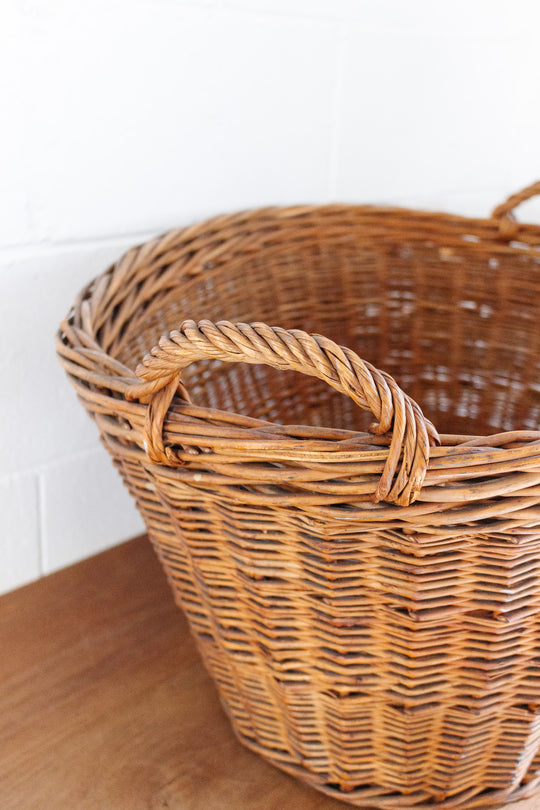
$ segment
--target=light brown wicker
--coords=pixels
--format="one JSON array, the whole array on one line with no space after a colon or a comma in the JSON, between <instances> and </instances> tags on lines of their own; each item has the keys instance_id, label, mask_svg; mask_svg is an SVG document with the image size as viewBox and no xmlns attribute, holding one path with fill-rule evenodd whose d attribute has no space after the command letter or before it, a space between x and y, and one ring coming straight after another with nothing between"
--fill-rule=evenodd
<instances>
[{"instance_id":1,"label":"light brown wicker","mask_svg":"<svg viewBox=\"0 0 540 810\"><path fill-rule=\"evenodd\" d=\"M224 216L167 234L129 252L81 293L58 335L60 359L147 523L148 531L240 740L282 769L361 808L473 808L498 805L536 790L540 779L540 227L516 223L512 207L540 190L539 182L507 201L485 220L389 208L338 205L273 208Z\"/></svg>"}]
</instances>

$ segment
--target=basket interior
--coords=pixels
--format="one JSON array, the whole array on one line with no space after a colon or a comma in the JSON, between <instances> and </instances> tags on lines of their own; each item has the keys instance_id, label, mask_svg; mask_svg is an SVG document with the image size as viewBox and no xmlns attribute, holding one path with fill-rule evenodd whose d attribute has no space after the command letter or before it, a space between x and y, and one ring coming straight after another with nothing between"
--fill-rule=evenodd
<instances>
[{"instance_id":1,"label":"basket interior","mask_svg":"<svg viewBox=\"0 0 540 810\"><path fill-rule=\"evenodd\" d=\"M178 327L185 318L250 322L255 321L322 334L356 351L364 359L393 376L442 433L483 435L516 429L537 429L540 415L540 258L531 251L519 251L494 243L488 247L473 236L466 235L442 245L432 238L403 239L403 234L372 238L367 233L319 228L307 236L271 241L250 251L222 252L217 260L202 262L198 272L185 273L182 259L152 269L160 283L148 284L147 303L129 318L109 351L132 369L162 334ZM194 364L185 371L184 380L195 403L286 424L305 424L365 430L372 419L349 400L316 379L298 373L280 372L268 367L207 361Z\"/></svg>"}]
</instances>

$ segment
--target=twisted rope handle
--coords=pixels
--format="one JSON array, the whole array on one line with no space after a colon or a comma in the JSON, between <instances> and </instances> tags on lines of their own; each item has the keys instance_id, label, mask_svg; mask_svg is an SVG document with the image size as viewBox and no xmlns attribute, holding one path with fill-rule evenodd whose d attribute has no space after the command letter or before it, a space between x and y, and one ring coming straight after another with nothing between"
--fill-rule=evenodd
<instances>
[{"instance_id":1,"label":"twisted rope handle","mask_svg":"<svg viewBox=\"0 0 540 810\"><path fill-rule=\"evenodd\" d=\"M406 505L414 501L423 483L428 463L430 442L438 443L438 435L433 425L423 415L418 405L403 392L392 377L360 359L354 352L322 336L255 323L249 324L203 320L198 323L187 319L180 328L163 337L135 370L141 382L128 389L126 397L148 403L145 427L145 438L148 455L152 462L175 466L181 463L170 447L165 447L163 441L163 424L168 409L179 388L182 396L190 401L180 379L182 370L196 360L210 358L228 362L241 362L269 365L280 370L295 370L321 379L337 390L349 396L361 407L372 412L376 420L370 427L370 431L380 435L393 430L384 470L374 495L374 500Z\"/></svg>"},{"instance_id":2,"label":"twisted rope handle","mask_svg":"<svg viewBox=\"0 0 540 810\"><path fill-rule=\"evenodd\" d=\"M540 181L537 181L520 191L512 195L505 201L497 206L492 213L492 219L497 220L501 238L508 240L515 238L519 229L519 225L516 220L513 211L517 206L536 195L540 193Z\"/></svg>"}]
</instances>

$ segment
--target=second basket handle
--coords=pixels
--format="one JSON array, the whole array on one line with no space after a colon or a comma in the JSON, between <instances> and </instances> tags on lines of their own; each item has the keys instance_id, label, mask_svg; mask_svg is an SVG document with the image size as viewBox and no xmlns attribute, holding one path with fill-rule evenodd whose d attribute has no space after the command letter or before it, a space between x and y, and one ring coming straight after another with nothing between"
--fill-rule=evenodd
<instances>
[{"instance_id":1,"label":"second basket handle","mask_svg":"<svg viewBox=\"0 0 540 810\"><path fill-rule=\"evenodd\" d=\"M430 443L438 443L438 435L434 427L423 415L418 405L403 392L392 377L360 359L355 353L320 335L311 335L301 331L270 327L263 323L246 324L223 321L216 323L206 320L196 323L188 319L180 328L163 337L135 370L140 382L127 390L127 397L148 403L145 431L145 437L148 455L153 462L169 465L180 464L171 449L164 446L162 435L164 419L174 396L181 384L181 371L197 359L209 358L229 362L264 363L281 370L294 370L320 378L339 391L349 396L362 408L371 411L376 420L370 427L371 432L382 434L393 431L383 473L374 495L375 502L383 500L405 506L415 499L422 485L428 464Z\"/></svg>"},{"instance_id":2,"label":"second basket handle","mask_svg":"<svg viewBox=\"0 0 540 810\"><path fill-rule=\"evenodd\" d=\"M518 232L519 226L514 216L513 211L517 206L540 193L540 181L536 181L520 191L512 195L506 200L495 208L492 213L492 219L497 221L501 238L508 240L514 239Z\"/></svg>"}]
</instances>

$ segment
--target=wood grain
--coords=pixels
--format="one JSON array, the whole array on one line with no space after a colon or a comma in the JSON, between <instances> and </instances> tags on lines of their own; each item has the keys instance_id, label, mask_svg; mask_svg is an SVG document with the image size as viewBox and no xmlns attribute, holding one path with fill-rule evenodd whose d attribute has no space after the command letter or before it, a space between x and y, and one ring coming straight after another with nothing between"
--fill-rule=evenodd
<instances>
[{"instance_id":1,"label":"wood grain","mask_svg":"<svg viewBox=\"0 0 540 810\"><path fill-rule=\"evenodd\" d=\"M0 661L0 716L3 720L0 729L0 807L4 810L203 810L274 810L293 807L297 810L343 810L347 805L318 794L277 770L238 743L219 704L215 689L200 661L182 615L174 604L164 577L146 538L138 538L0 598L0 644L4 653ZM512 805L512 810L539 810L538 798Z\"/></svg>"}]
</instances>

